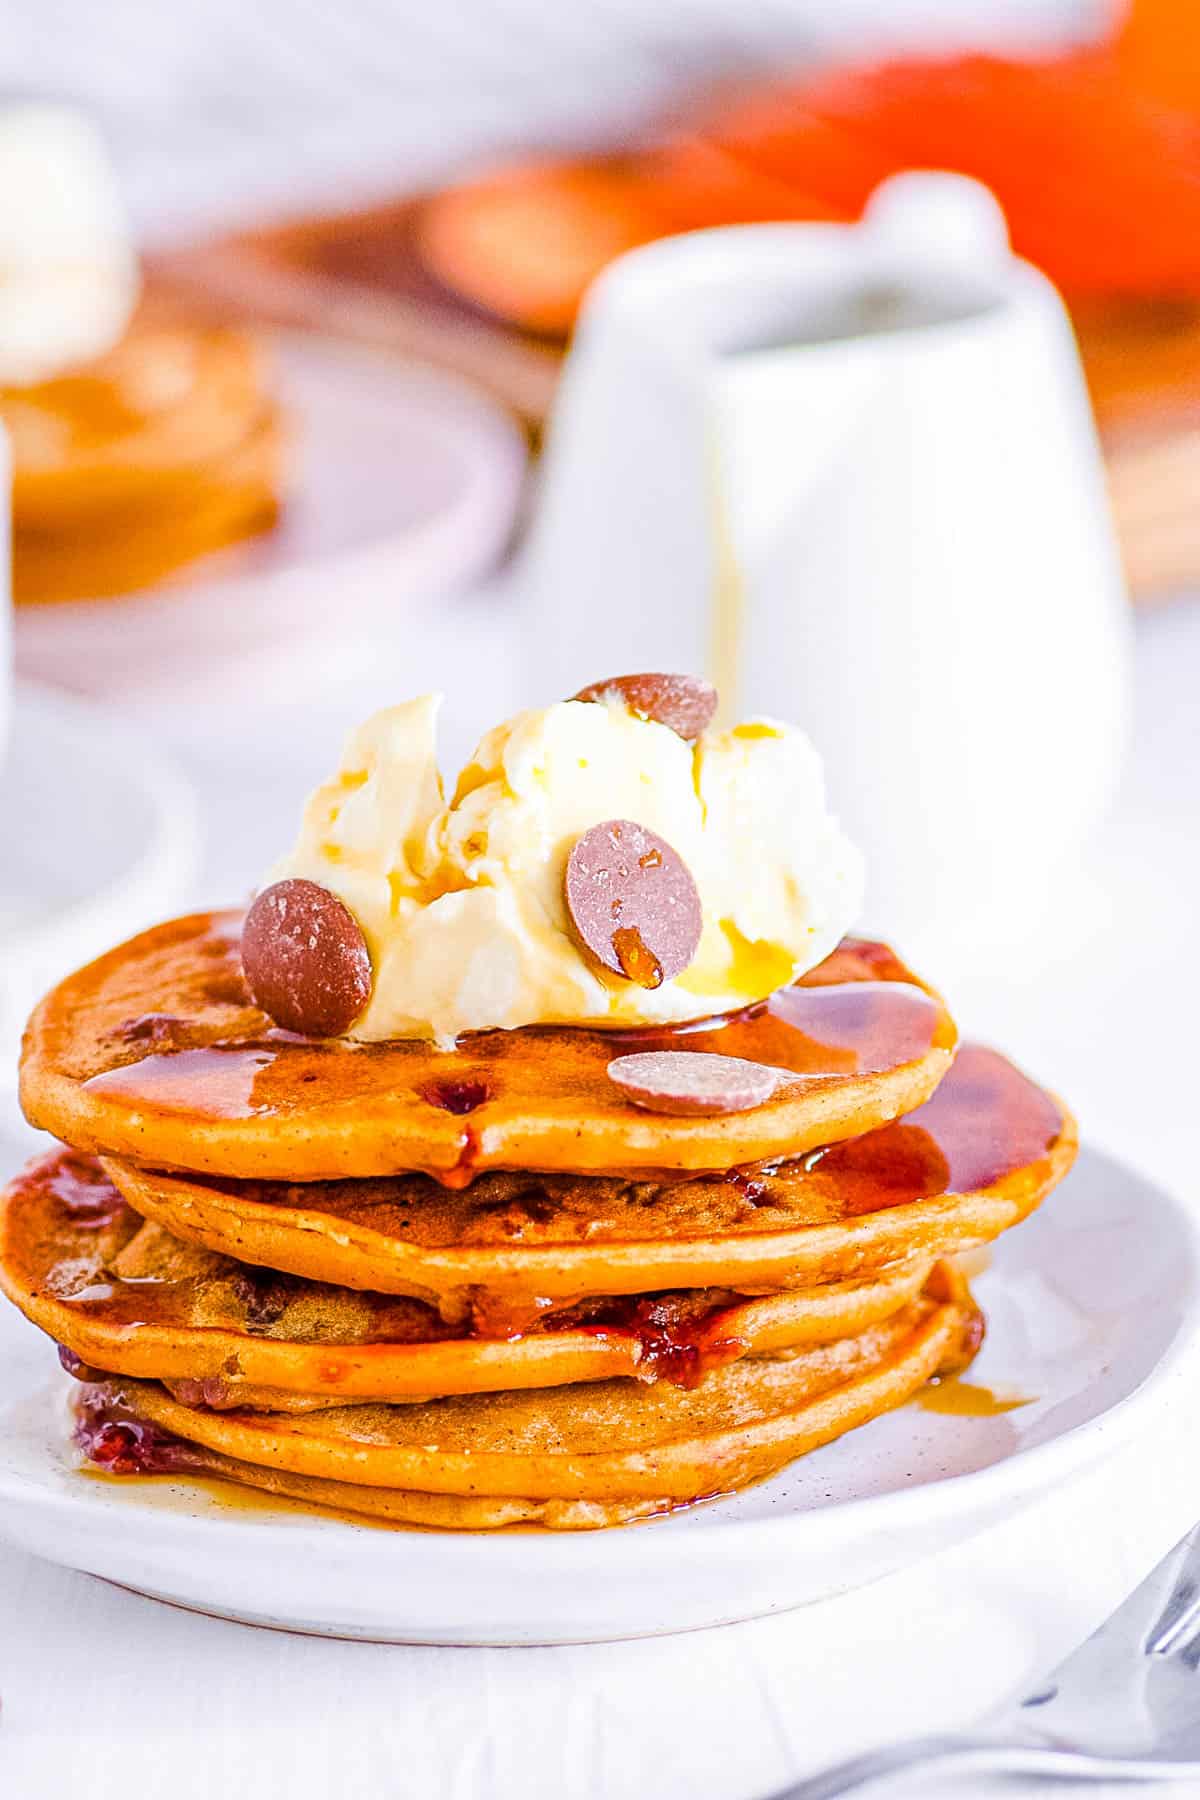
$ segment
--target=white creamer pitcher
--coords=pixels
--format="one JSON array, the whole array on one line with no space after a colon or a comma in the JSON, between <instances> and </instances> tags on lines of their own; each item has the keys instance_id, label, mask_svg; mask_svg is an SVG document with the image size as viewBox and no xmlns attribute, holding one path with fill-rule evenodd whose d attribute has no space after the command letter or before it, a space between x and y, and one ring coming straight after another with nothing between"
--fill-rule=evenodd
<instances>
[{"instance_id":1,"label":"white creamer pitcher","mask_svg":"<svg viewBox=\"0 0 1200 1800\"><path fill-rule=\"evenodd\" d=\"M663 241L619 259L590 290L551 423L542 488L522 571L531 622L525 698L543 700L608 674L653 668L703 670L719 684L726 718L762 711L802 724L824 754L836 808L869 857L869 919L927 943L947 926L1019 906L1022 894L1072 855L1108 797L1118 763L1126 717L1127 610L1093 425L1068 320L1051 284L1011 254L1001 214L987 191L954 175L909 174L881 187L861 225L738 226Z\"/></svg>"}]
</instances>

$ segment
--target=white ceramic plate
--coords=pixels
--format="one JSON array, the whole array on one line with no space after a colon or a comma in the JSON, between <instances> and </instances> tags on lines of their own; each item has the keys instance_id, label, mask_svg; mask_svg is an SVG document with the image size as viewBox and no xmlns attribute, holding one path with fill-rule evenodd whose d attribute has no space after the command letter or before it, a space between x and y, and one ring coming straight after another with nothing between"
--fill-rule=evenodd
<instances>
[{"instance_id":1,"label":"white ceramic plate","mask_svg":"<svg viewBox=\"0 0 1200 1800\"><path fill-rule=\"evenodd\" d=\"M375 628L390 610L411 600L435 598L482 576L501 553L513 529L527 461L526 441L516 422L468 381L379 351L315 335L282 334L276 342L277 379L292 443L289 493L280 526L261 537L206 558L152 589L115 599L17 608L14 631L18 670L153 715L184 700L218 693L221 703L257 693L264 680L298 689L359 667L369 655Z\"/></svg>"},{"instance_id":2,"label":"white ceramic plate","mask_svg":"<svg viewBox=\"0 0 1200 1800\"><path fill-rule=\"evenodd\" d=\"M199 844L195 805L190 788L147 739L95 707L71 697L18 684L7 753L0 756L0 1084L0 1093L14 1081L20 1033L31 1007L50 984L134 930L172 912L195 875Z\"/></svg>"},{"instance_id":3,"label":"white ceramic plate","mask_svg":"<svg viewBox=\"0 0 1200 1800\"><path fill-rule=\"evenodd\" d=\"M1037 1397L1021 1409L993 1418L949 1417L910 1405L811 1455L756 1490L661 1520L597 1534L446 1534L379 1529L262 1502L248 1508L163 1480L97 1481L79 1473L67 1444L65 1378L47 1381L54 1352L15 1315L0 1323L8 1400L0 1414L0 1533L24 1549L185 1606L260 1624L328 1634L423 1643L520 1644L603 1639L695 1628L790 1608L869 1581L974 1532L1119 1447L1157 1412L1192 1404L1182 1365L1197 1350L1200 1279L1197 1225L1180 1202L1096 1151L1089 1152L1042 1212L1002 1242L977 1288L990 1318L988 1341L971 1378Z\"/></svg>"}]
</instances>

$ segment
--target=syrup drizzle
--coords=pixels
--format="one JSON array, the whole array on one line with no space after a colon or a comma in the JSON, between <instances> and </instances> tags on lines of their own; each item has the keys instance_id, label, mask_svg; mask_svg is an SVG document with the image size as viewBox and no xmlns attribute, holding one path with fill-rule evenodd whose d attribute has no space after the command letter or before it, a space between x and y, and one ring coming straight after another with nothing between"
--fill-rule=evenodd
<instances>
[{"instance_id":1,"label":"syrup drizzle","mask_svg":"<svg viewBox=\"0 0 1200 1800\"><path fill-rule=\"evenodd\" d=\"M953 1376L939 1377L926 1385L915 1397L915 1403L925 1411L959 1417L988 1418L1000 1416L1033 1403L1035 1397L1008 1393Z\"/></svg>"},{"instance_id":2,"label":"syrup drizzle","mask_svg":"<svg viewBox=\"0 0 1200 1800\"><path fill-rule=\"evenodd\" d=\"M473 1112L497 1101L506 1105L535 1103L549 1079L593 1106L623 1106L604 1073L611 1058L632 1048L712 1050L827 1080L884 1072L922 1058L937 1039L942 1015L928 994L905 979L854 979L830 984L806 980L742 1013L680 1026L608 1031L538 1026L465 1035L455 1052L440 1052L418 1040L361 1045L345 1040L311 1041L273 1030L245 1039L164 1049L140 1034L121 1043L121 1053L144 1046L150 1052L89 1077L85 1089L144 1111L216 1121L241 1121L294 1115L315 1105L314 1088L324 1109L387 1097L456 1113L443 1096L470 1093Z\"/></svg>"},{"instance_id":3,"label":"syrup drizzle","mask_svg":"<svg viewBox=\"0 0 1200 1800\"><path fill-rule=\"evenodd\" d=\"M893 1125L811 1154L805 1166L837 1181L854 1212L865 1212L943 1193L966 1193L990 1187L1006 1176L1047 1156L1062 1131L1062 1114L1052 1095L1034 1084L1000 1054L977 1045L964 1045L931 1099Z\"/></svg>"}]
</instances>

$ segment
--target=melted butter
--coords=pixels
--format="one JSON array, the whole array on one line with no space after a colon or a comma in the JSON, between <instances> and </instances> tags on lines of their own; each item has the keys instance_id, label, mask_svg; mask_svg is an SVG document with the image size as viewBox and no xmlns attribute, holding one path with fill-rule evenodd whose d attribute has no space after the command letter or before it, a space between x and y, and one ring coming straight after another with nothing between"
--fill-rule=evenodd
<instances>
[{"instance_id":1,"label":"melted butter","mask_svg":"<svg viewBox=\"0 0 1200 1800\"><path fill-rule=\"evenodd\" d=\"M721 919L720 928L729 946L730 958L724 979L729 988L750 994L770 993L789 984L792 961L791 953L787 948L766 940L749 940L732 919Z\"/></svg>"},{"instance_id":2,"label":"melted butter","mask_svg":"<svg viewBox=\"0 0 1200 1800\"><path fill-rule=\"evenodd\" d=\"M1033 1403L1036 1397L992 1388L952 1376L936 1379L925 1386L915 1398L915 1403L925 1411L961 1417L988 1418L1000 1416Z\"/></svg>"},{"instance_id":3,"label":"melted butter","mask_svg":"<svg viewBox=\"0 0 1200 1800\"><path fill-rule=\"evenodd\" d=\"M733 738L749 741L781 738L782 734L778 727L764 721L751 720L744 722L733 728Z\"/></svg>"}]
</instances>

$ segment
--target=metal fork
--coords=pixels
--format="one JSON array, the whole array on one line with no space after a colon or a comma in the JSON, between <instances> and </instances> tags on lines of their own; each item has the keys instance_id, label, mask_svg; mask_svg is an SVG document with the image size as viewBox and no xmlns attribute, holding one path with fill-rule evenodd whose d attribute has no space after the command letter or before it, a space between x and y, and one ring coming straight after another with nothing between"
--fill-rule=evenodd
<instances>
[{"instance_id":1,"label":"metal fork","mask_svg":"<svg viewBox=\"0 0 1200 1800\"><path fill-rule=\"evenodd\" d=\"M1142 1783L1200 1778L1200 1541L1198 1523L1098 1630L1022 1699L987 1717L977 1734L924 1737L858 1757L773 1794L770 1800L828 1800L916 1769L1056 1778L1067 1781L1121 1780Z\"/></svg>"}]
</instances>

